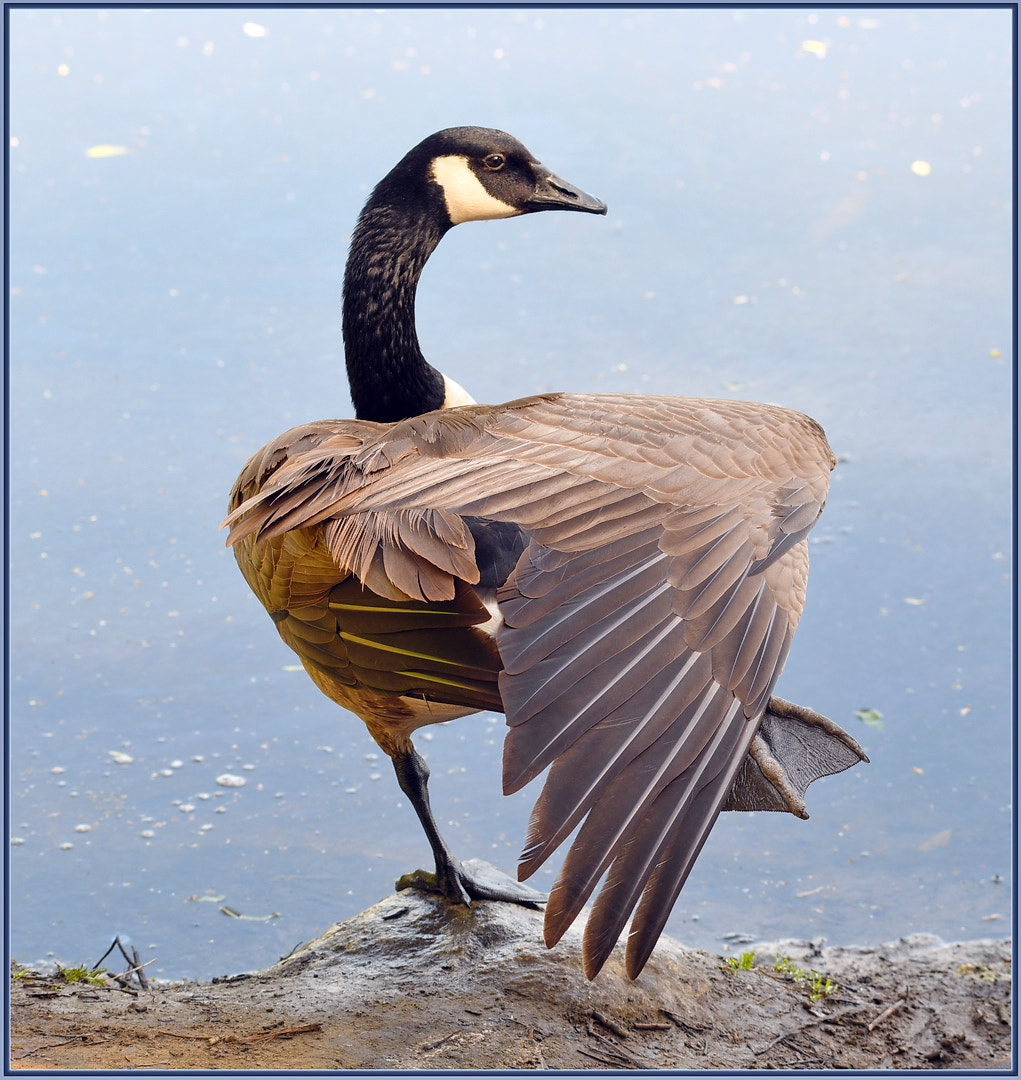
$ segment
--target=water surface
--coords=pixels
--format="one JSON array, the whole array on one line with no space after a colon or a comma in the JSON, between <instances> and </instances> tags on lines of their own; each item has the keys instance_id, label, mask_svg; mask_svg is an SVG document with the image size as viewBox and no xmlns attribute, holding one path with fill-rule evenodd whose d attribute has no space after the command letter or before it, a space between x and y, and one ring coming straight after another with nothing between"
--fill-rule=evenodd
<instances>
[{"instance_id":1,"label":"water surface","mask_svg":"<svg viewBox=\"0 0 1021 1080\"><path fill-rule=\"evenodd\" d=\"M823 937L834 943L876 942L923 930L951 939L1006 934L1011 910L1011 97L1010 13L1005 10L296 10L12 10L11 15L10 710L10 936L16 959L94 962L119 933L164 977L204 977L261 966L391 891L396 876L427 861L426 845L383 757L358 722L316 692L241 579L217 529L242 462L267 439L299 421L350 414L340 346L340 284L348 234L368 190L413 144L437 128L468 123L509 129L556 171L610 203L607 219L562 214L464 226L445 238L420 287L420 333L427 355L485 402L553 389L672 393L776 401L817 417L840 457L826 514L814 533L809 604L778 692L828 713L864 743L873 762L812 787L809 823L772 815L724 815L677 903L667 931L697 946L723 950L742 938ZM498 794L503 717L475 716L423 733L437 811L454 849L514 868L536 786L506 800Z\"/></svg>"}]
</instances>

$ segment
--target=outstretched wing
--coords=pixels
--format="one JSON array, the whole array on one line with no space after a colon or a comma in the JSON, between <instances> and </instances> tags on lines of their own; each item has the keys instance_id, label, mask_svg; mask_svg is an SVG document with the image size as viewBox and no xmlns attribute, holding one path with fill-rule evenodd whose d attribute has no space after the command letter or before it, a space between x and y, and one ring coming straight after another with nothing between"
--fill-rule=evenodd
<instances>
[{"instance_id":1,"label":"outstretched wing","mask_svg":"<svg viewBox=\"0 0 1021 1080\"><path fill-rule=\"evenodd\" d=\"M585 935L586 972L598 971L635 907L627 953L629 975L640 971L740 769L786 655L802 608L807 574L807 534L821 511L834 459L817 424L796 412L738 402L616 395L549 395L495 408L469 406L361 432L359 447L323 441L314 451L288 459L253 498L231 514L232 540L321 523L335 557L379 593L436 601L452 598L456 580L480 580L466 517L515 524L529 541L500 592L500 690L510 729L505 743L504 790L513 791L550 768L530 826L519 875L525 878L580 824L546 910L546 940L556 942L605 874Z\"/></svg>"}]
</instances>

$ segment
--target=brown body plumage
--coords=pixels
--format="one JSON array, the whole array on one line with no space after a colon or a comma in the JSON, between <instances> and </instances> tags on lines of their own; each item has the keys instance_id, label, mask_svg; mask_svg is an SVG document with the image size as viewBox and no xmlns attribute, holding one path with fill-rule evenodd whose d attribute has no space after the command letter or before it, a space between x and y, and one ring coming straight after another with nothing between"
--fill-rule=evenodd
<instances>
[{"instance_id":1,"label":"brown body plumage","mask_svg":"<svg viewBox=\"0 0 1021 1080\"><path fill-rule=\"evenodd\" d=\"M504 792L511 793L549 769L531 824L518 876L531 874L580 823L545 912L547 944L557 941L605 874L584 938L586 973L595 976L633 911L627 969L634 978L646 962L695 858L721 809L781 809L805 816L802 795L809 782L865 758L854 741L822 716L770 697L803 608L808 565L807 534L822 510L834 457L818 424L799 413L766 405L652 396L549 394L494 407L473 404L406 417L387 415L297 426L249 460L231 495L230 536L242 572L321 691L362 718L414 802L437 859L437 888L451 898L540 899L516 883L493 887L475 881L448 852L429 813L424 765L411 744L415 728L481 710L505 711ZM359 352L355 274L349 263L346 319L349 371ZM592 201L558 207L600 212ZM448 220L459 219L444 188Z\"/></svg>"}]
</instances>

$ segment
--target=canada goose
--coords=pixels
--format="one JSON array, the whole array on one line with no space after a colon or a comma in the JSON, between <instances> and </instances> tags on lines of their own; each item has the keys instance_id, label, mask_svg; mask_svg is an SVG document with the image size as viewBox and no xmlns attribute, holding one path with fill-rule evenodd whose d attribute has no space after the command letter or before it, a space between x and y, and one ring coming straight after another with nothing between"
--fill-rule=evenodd
<instances>
[{"instance_id":1,"label":"canada goose","mask_svg":"<svg viewBox=\"0 0 1021 1080\"><path fill-rule=\"evenodd\" d=\"M557 942L608 869L584 933L585 974L595 977L637 904L625 957L628 975L638 977L720 809L773 809L806 816L802 796L810 781L866 759L857 743L824 716L770 697L802 610L807 572L807 535L822 509L834 460L819 424L798 413L766 405L657 396L542 394L495 407L480 405L423 359L415 330L414 300L421 269L446 230L459 223L555 209L605 214L606 205L553 175L509 134L475 127L441 130L412 149L372 192L353 232L345 277L343 330L351 391L359 419L299 424L251 457L233 489L226 525L242 573L321 692L360 717L390 759L432 845L437 871L415 881L459 903L488 898L535 904L546 897L515 881L470 873L445 846L429 807L426 766L410 740L416 728L487 709L505 712L504 791L511 794L550 767L530 824L518 878L529 876L580 823L544 914L547 945Z\"/></svg>"}]
</instances>

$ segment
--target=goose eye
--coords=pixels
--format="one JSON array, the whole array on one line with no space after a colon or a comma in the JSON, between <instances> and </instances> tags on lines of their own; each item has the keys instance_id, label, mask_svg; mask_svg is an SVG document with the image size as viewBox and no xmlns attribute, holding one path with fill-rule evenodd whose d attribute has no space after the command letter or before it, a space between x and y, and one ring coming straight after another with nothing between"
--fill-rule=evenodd
<instances>
[{"instance_id":1,"label":"goose eye","mask_svg":"<svg viewBox=\"0 0 1021 1080\"><path fill-rule=\"evenodd\" d=\"M504 167L506 160L504 156L498 153L494 153L487 156L483 159L483 163L487 169L494 171L500 170Z\"/></svg>"}]
</instances>

